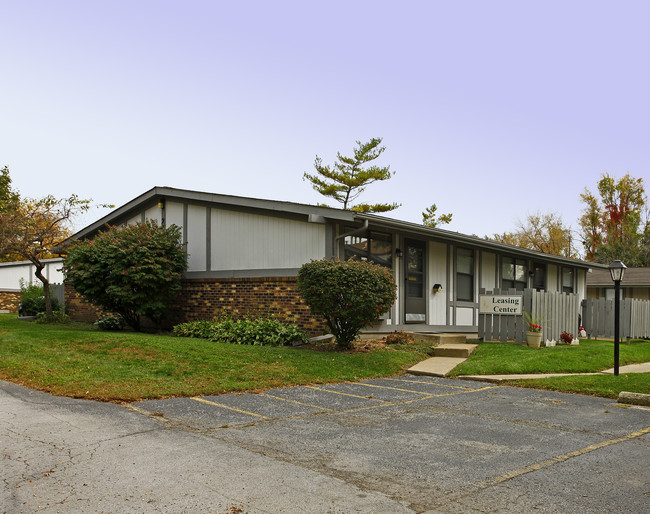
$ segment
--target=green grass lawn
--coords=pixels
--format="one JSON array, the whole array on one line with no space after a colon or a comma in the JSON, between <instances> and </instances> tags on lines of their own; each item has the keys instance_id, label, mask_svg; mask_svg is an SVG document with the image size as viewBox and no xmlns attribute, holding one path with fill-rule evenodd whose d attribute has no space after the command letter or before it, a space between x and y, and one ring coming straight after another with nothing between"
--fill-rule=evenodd
<instances>
[{"instance_id":1,"label":"green grass lawn","mask_svg":"<svg viewBox=\"0 0 650 514\"><path fill-rule=\"evenodd\" d=\"M238 391L249 391L302 384L357 380L398 374L411 365L427 357L422 346L412 345L363 353L324 352L295 348L277 348L216 343L205 340L128 332L103 332L88 324L76 324L57 326L18 321L16 315L0 314L0 378L54 394L115 402L167 397L204 395Z\"/></svg>"},{"instance_id":2,"label":"green grass lawn","mask_svg":"<svg viewBox=\"0 0 650 514\"><path fill-rule=\"evenodd\" d=\"M511 381L505 382L509 385L576 393L612 398L617 398L620 392L624 391L637 393L650 394L650 373L621 373L618 377L611 375L599 375L577 376L555 377L549 378Z\"/></svg>"},{"instance_id":3,"label":"green grass lawn","mask_svg":"<svg viewBox=\"0 0 650 514\"><path fill-rule=\"evenodd\" d=\"M469 359L453 370L452 376L476 374L486 375L495 374L565 373L597 372L614 367L614 343L606 341L582 340L578 346L559 346L537 349L510 343L481 343ZM620 344L620 365L646 362L650 361L650 341L634 341L629 345L625 343Z\"/></svg>"},{"instance_id":4,"label":"green grass lawn","mask_svg":"<svg viewBox=\"0 0 650 514\"><path fill-rule=\"evenodd\" d=\"M481 343L471 357L452 371L451 376L471 375L551 373L580 373L597 372L613 367L614 351L614 342L581 340L579 346L560 346L536 349L510 343ZM551 378L508 381L509 385L546 389L616 398L621 391L650 394L650 373L622 374L617 377L610 375L555 377ZM620 365L646 362L650 362L650 341L634 341L630 344L620 343Z\"/></svg>"}]
</instances>

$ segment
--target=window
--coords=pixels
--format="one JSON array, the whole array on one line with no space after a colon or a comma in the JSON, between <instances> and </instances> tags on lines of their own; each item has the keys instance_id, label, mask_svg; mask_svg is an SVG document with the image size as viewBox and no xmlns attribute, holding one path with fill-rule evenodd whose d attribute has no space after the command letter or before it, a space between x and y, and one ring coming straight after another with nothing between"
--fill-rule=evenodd
<instances>
[{"instance_id":1,"label":"window","mask_svg":"<svg viewBox=\"0 0 650 514\"><path fill-rule=\"evenodd\" d=\"M344 243L344 260L355 258L359 260L370 261L385 267L392 268L392 238L390 234L374 232L368 232L364 235L346 236ZM346 231L351 231L355 229L346 227Z\"/></svg>"},{"instance_id":2,"label":"window","mask_svg":"<svg viewBox=\"0 0 650 514\"><path fill-rule=\"evenodd\" d=\"M567 268L562 268L562 293L574 293L574 273L573 269Z\"/></svg>"},{"instance_id":3,"label":"window","mask_svg":"<svg viewBox=\"0 0 650 514\"><path fill-rule=\"evenodd\" d=\"M541 263L534 263L534 272L533 285L534 289L538 291L542 291L546 289L546 265Z\"/></svg>"},{"instance_id":4,"label":"window","mask_svg":"<svg viewBox=\"0 0 650 514\"><path fill-rule=\"evenodd\" d=\"M502 257L502 279L501 283L503 289L515 289L518 291L523 291L527 286L527 266L525 260L506 257Z\"/></svg>"},{"instance_id":5,"label":"window","mask_svg":"<svg viewBox=\"0 0 650 514\"><path fill-rule=\"evenodd\" d=\"M474 302L474 258L473 251L459 247L456 251L456 300Z\"/></svg>"}]
</instances>

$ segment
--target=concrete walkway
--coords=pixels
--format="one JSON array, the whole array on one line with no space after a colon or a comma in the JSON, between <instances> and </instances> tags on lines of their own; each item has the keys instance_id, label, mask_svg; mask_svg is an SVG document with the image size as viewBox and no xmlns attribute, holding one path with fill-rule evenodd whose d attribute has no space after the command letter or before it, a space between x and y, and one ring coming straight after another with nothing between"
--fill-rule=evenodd
<instances>
[{"instance_id":1,"label":"concrete walkway","mask_svg":"<svg viewBox=\"0 0 650 514\"><path fill-rule=\"evenodd\" d=\"M408 374L440 377L444 377L471 355L477 345L473 344L441 344L434 348L435 355L415 365L407 370ZM591 375L614 374L614 367L600 372L584 373L556 373L481 375L460 375L459 379L479 380L493 383L497 383L509 380L534 379L578 375ZM619 373L650 373L650 362L634 364L619 367Z\"/></svg>"},{"instance_id":2,"label":"concrete walkway","mask_svg":"<svg viewBox=\"0 0 650 514\"><path fill-rule=\"evenodd\" d=\"M562 376L585 375L591 375L614 374L614 367L600 372L584 373L560 373L538 374L515 374L493 375L469 375L459 376L458 378L474 380L480 380L488 382L497 383L508 380L533 379L545 378ZM635 364L619 366L619 374L630 373L650 373L650 362Z\"/></svg>"}]
</instances>

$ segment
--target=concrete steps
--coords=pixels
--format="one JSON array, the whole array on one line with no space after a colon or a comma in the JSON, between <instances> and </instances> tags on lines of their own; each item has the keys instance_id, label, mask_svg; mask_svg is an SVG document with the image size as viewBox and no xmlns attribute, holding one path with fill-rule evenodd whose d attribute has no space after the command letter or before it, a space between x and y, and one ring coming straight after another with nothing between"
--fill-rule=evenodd
<instances>
[{"instance_id":1,"label":"concrete steps","mask_svg":"<svg viewBox=\"0 0 650 514\"><path fill-rule=\"evenodd\" d=\"M433 349L434 357L453 357L466 359L472 354L478 345L474 344L443 343L437 346Z\"/></svg>"},{"instance_id":2,"label":"concrete steps","mask_svg":"<svg viewBox=\"0 0 650 514\"><path fill-rule=\"evenodd\" d=\"M419 363L408 369L407 373L415 375L424 375L429 376L444 377L457 366L466 360L477 347L478 345L474 344L460 343L442 343L434 348L434 356Z\"/></svg>"}]
</instances>

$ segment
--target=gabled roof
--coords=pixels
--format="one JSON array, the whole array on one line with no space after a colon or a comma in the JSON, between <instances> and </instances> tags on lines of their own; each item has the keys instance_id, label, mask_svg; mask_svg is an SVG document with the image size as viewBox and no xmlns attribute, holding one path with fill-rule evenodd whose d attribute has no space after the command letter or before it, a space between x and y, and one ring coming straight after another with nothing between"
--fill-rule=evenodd
<instances>
[{"instance_id":1,"label":"gabled roof","mask_svg":"<svg viewBox=\"0 0 650 514\"><path fill-rule=\"evenodd\" d=\"M156 186L71 236L69 240L91 237L107 224L121 224L144 209L166 199L199 203L218 207L250 210L268 214L279 213L303 216L309 221L322 223L328 220L345 223L367 223L371 230L393 230L420 237L483 249L548 263L563 264L584 268L602 268L606 270L607 266L544 253L501 243L478 237L442 229L429 227L419 224L367 213L361 213L335 208L288 202L193 191L162 186Z\"/></svg>"},{"instance_id":2,"label":"gabled roof","mask_svg":"<svg viewBox=\"0 0 650 514\"><path fill-rule=\"evenodd\" d=\"M625 270L624 276L620 285L630 287L650 287L650 267L641 267L639 268L629 268ZM592 273L588 274L587 279L587 287L614 287L614 283L612 280L608 269L594 269Z\"/></svg>"},{"instance_id":3,"label":"gabled roof","mask_svg":"<svg viewBox=\"0 0 650 514\"><path fill-rule=\"evenodd\" d=\"M346 222L354 222L354 213L340 209L302 204L290 202L250 198L179 189L163 186L157 186L114 210L99 220L74 234L68 239L79 239L90 237L107 224L117 224L142 210L143 206L156 204L160 200L170 199L210 204L216 206L245 208L269 212L278 212L308 216L314 221L319 221L319 218L335 220Z\"/></svg>"}]
</instances>

